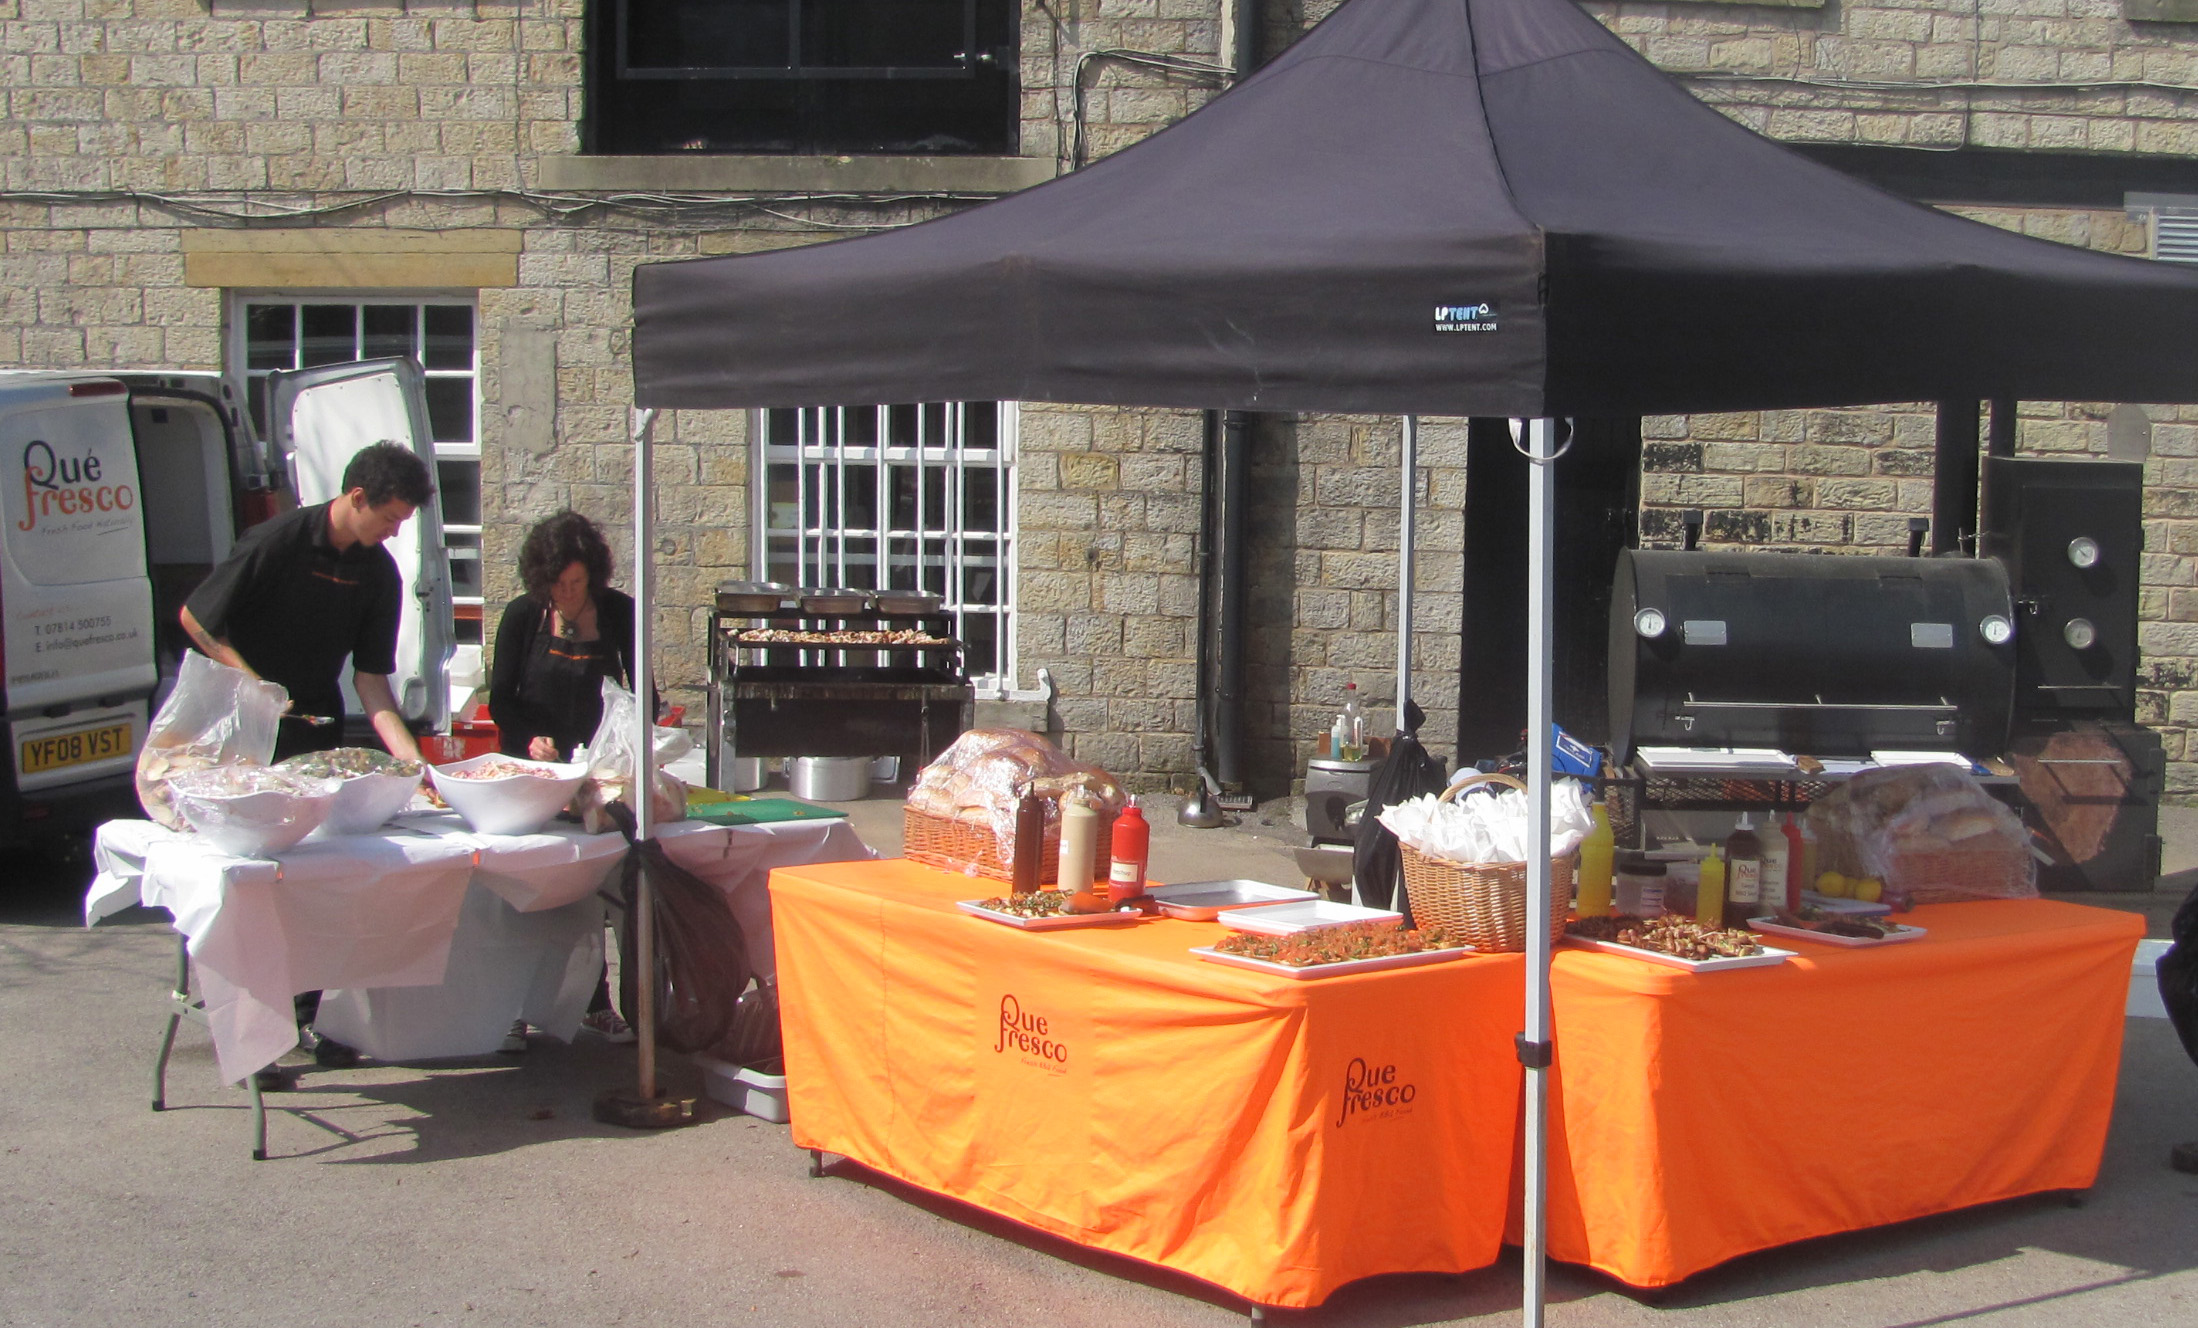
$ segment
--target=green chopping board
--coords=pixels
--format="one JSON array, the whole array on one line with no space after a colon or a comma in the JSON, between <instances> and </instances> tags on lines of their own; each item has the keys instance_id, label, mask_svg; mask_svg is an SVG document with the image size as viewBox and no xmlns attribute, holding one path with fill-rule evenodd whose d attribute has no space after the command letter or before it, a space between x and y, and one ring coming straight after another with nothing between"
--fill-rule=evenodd
<instances>
[{"instance_id":1,"label":"green chopping board","mask_svg":"<svg viewBox=\"0 0 2198 1328\"><path fill-rule=\"evenodd\" d=\"M839 809L788 798L760 798L707 803L689 808L688 818L722 825L742 825L803 820L846 818L847 813Z\"/></svg>"}]
</instances>

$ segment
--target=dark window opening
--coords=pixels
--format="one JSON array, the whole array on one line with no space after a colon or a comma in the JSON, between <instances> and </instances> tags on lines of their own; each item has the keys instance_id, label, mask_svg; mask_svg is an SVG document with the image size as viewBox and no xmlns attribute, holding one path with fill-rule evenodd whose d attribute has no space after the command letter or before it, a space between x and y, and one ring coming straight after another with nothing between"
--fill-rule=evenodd
<instances>
[{"instance_id":1,"label":"dark window opening","mask_svg":"<svg viewBox=\"0 0 2198 1328\"><path fill-rule=\"evenodd\" d=\"M589 5L586 105L582 128L584 151L613 156L688 152L768 154L1013 154L1017 148L1016 7L1007 0L595 0Z\"/></svg>"}]
</instances>

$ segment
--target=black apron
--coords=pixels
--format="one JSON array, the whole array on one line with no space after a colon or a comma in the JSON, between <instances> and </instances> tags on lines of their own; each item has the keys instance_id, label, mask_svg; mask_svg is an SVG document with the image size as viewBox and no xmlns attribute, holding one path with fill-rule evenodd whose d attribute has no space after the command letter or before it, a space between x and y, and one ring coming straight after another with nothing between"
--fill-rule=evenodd
<instances>
[{"instance_id":1,"label":"black apron","mask_svg":"<svg viewBox=\"0 0 2198 1328\"><path fill-rule=\"evenodd\" d=\"M518 697L537 713L551 717L549 735L557 745L559 759L569 759L575 747L590 740L599 726L602 710L601 682L607 678L626 684L612 640L601 637L592 641L562 638L553 630L551 612L546 609L521 673Z\"/></svg>"}]
</instances>

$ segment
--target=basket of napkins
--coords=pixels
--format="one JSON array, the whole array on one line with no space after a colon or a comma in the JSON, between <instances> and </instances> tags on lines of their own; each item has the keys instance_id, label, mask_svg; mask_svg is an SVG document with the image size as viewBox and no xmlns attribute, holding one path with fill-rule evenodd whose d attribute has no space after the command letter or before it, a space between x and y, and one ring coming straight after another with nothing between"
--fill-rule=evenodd
<instances>
[{"instance_id":1,"label":"basket of napkins","mask_svg":"<svg viewBox=\"0 0 2198 1328\"><path fill-rule=\"evenodd\" d=\"M1439 926L1466 939L1476 950L1518 952L1527 949L1527 786L1512 776L1491 773L1466 775L1437 795L1423 795L1384 808L1380 822L1398 836L1403 879L1416 926ZM1558 780L1551 788L1549 933L1553 942L1562 932L1570 903L1577 846L1593 826L1588 799L1576 782Z\"/></svg>"}]
</instances>

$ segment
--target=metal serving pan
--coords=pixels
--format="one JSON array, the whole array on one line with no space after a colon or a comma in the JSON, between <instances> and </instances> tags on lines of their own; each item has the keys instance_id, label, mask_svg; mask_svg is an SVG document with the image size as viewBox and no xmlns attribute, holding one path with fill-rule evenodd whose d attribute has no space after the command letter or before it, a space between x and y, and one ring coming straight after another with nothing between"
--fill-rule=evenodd
<instances>
[{"instance_id":1,"label":"metal serving pan","mask_svg":"<svg viewBox=\"0 0 2198 1328\"><path fill-rule=\"evenodd\" d=\"M869 592L842 588L804 588L799 593L801 611L806 614L825 615L859 614L869 611L871 600Z\"/></svg>"},{"instance_id":2,"label":"metal serving pan","mask_svg":"<svg viewBox=\"0 0 2198 1328\"><path fill-rule=\"evenodd\" d=\"M1312 900L1321 897L1315 892L1246 879L1227 879L1181 883L1150 888L1147 892L1165 915L1181 919L1211 921L1226 909Z\"/></svg>"},{"instance_id":3,"label":"metal serving pan","mask_svg":"<svg viewBox=\"0 0 2198 1328\"><path fill-rule=\"evenodd\" d=\"M719 583L716 589L717 612L729 614L776 614L796 592L794 587L779 583L743 581L727 581Z\"/></svg>"},{"instance_id":4,"label":"metal serving pan","mask_svg":"<svg viewBox=\"0 0 2198 1328\"><path fill-rule=\"evenodd\" d=\"M877 594L876 609L881 614L895 616L910 616L937 613L944 602L940 595L907 591L887 591Z\"/></svg>"}]
</instances>

